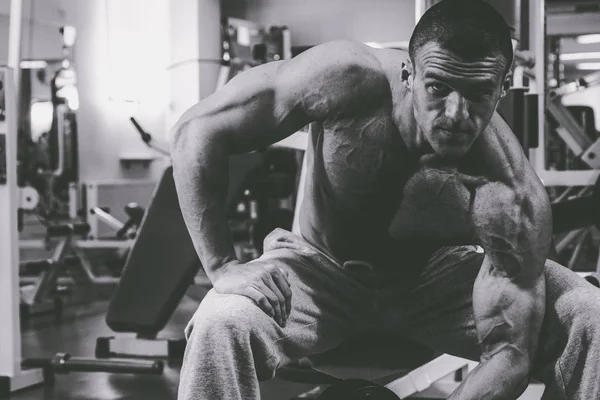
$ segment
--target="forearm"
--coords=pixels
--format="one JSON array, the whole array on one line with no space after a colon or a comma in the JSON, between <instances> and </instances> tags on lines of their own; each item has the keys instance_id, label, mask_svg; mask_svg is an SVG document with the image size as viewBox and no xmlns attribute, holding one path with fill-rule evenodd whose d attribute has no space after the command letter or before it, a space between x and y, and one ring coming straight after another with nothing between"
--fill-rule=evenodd
<instances>
[{"instance_id":1,"label":"forearm","mask_svg":"<svg viewBox=\"0 0 600 400\"><path fill-rule=\"evenodd\" d=\"M494 399L515 398L515 392L528 376L532 367L545 311L545 298L546 294L544 268L551 236L548 208L543 197L531 192L528 197L521 196L511 188L495 183L478 188L473 204L473 217L478 238L486 254L474 285L473 308L479 343L482 351L481 364L478 370L468 377L462 388L462 398L469 399L485 398ZM479 383L483 378L484 386ZM502 377L493 379L497 375Z\"/></svg>"},{"instance_id":2,"label":"forearm","mask_svg":"<svg viewBox=\"0 0 600 400\"><path fill-rule=\"evenodd\" d=\"M205 271L212 282L220 267L225 264L236 259L233 243L227 220L226 200L229 184L229 152L225 144L209 131L203 131L202 125L198 123L189 123L176 127L171 140L171 148L174 180L182 214L192 241Z\"/></svg>"},{"instance_id":3,"label":"forearm","mask_svg":"<svg viewBox=\"0 0 600 400\"><path fill-rule=\"evenodd\" d=\"M530 283L529 275L523 274L525 281L514 277L508 277L505 272L495 267L492 263L493 258L486 255L474 285L473 296L473 309L479 344L481 350L480 365L465 380L451 399L514 399L518 397L518 390L524 390L532 367L545 310L545 278L542 273Z\"/></svg>"},{"instance_id":4,"label":"forearm","mask_svg":"<svg viewBox=\"0 0 600 400\"><path fill-rule=\"evenodd\" d=\"M511 351L507 350L497 354L493 357L478 364L476 368L468 374L459 386L448 399L451 400L477 400L481 399L508 400L513 400L519 397L526 388L529 381L528 375L522 366L526 363Z\"/></svg>"}]
</instances>

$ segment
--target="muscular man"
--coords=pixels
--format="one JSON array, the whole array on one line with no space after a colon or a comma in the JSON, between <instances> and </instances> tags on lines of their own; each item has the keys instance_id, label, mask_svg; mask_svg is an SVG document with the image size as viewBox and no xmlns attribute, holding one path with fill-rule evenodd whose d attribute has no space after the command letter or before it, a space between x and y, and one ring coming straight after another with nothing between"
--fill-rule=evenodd
<instances>
[{"instance_id":1,"label":"muscular man","mask_svg":"<svg viewBox=\"0 0 600 400\"><path fill-rule=\"evenodd\" d=\"M600 399L600 291L569 270L547 260L551 237L551 213L546 193L511 130L494 111L503 94L513 56L509 28L495 9L478 0L446 0L427 10L411 36L408 65L394 50L376 50L357 43L339 41L320 45L288 61L269 63L241 74L215 94L191 108L176 125L172 137L174 175L183 215L203 266L214 287L205 298L186 329L188 341L179 388L179 399L259 399L259 381L272 378L278 367L307 356L323 353L358 335L369 332L390 334L443 352L480 361L479 365L462 383L451 399L516 399L532 377L546 383L546 399ZM300 235L277 229L264 240L264 256L245 264L236 260L223 205L228 186L228 156L276 142L309 124L308 171L300 217Z\"/></svg>"}]
</instances>

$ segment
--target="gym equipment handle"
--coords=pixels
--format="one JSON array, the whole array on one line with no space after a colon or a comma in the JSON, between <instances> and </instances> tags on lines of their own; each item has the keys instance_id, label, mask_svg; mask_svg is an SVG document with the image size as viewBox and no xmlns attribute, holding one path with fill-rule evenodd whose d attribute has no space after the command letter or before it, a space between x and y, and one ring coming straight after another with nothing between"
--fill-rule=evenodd
<instances>
[{"instance_id":1,"label":"gym equipment handle","mask_svg":"<svg viewBox=\"0 0 600 400\"><path fill-rule=\"evenodd\" d=\"M22 368L41 368L50 369L56 373L65 374L71 372L98 372L119 373L142 374L150 374L161 375L164 369L164 363L160 361L132 360L105 360L92 358L74 357L67 353L58 353L52 358L37 358L25 359L22 363Z\"/></svg>"},{"instance_id":2,"label":"gym equipment handle","mask_svg":"<svg viewBox=\"0 0 600 400\"><path fill-rule=\"evenodd\" d=\"M129 118L133 124L136 129L139 133L143 142L148 146L154 150L166 156L170 156L170 152L164 148L155 144L151 134L147 133L135 119L133 116Z\"/></svg>"},{"instance_id":3,"label":"gym equipment handle","mask_svg":"<svg viewBox=\"0 0 600 400\"><path fill-rule=\"evenodd\" d=\"M83 222L76 222L72 223L69 223L50 225L47 227L46 232L47 236L52 237L59 237L73 235L80 235L87 234L90 230L90 224Z\"/></svg>"},{"instance_id":4,"label":"gym equipment handle","mask_svg":"<svg viewBox=\"0 0 600 400\"><path fill-rule=\"evenodd\" d=\"M142 138L143 141L147 144L149 144L152 140L152 136L148 133L144 131L144 130L135 119L134 117L130 117L130 121L132 122L136 129L140 134Z\"/></svg>"},{"instance_id":5,"label":"gym equipment handle","mask_svg":"<svg viewBox=\"0 0 600 400\"><path fill-rule=\"evenodd\" d=\"M58 145L57 147L58 151L58 159L57 168L53 172L54 177L61 177L65 169L65 121L67 110L65 105L59 105L56 109Z\"/></svg>"}]
</instances>

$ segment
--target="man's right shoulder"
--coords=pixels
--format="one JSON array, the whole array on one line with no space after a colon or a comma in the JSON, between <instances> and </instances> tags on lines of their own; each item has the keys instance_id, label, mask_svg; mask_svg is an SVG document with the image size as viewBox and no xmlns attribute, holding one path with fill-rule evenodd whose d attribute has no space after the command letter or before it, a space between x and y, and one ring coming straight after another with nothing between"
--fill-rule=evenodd
<instances>
[{"instance_id":1,"label":"man's right shoulder","mask_svg":"<svg viewBox=\"0 0 600 400\"><path fill-rule=\"evenodd\" d=\"M306 74L300 71L304 77L310 79L307 83L312 90L320 90L335 96L349 97L354 98L351 102L381 98L385 92L389 92L390 86L385 67L376 53L378 49L372 48L362 43L348 40L337 40L320 44L297 56L299 64L307 68Z\"/></svg>"},{"instance_id":2,"label":"man's right shoulder","mask_svg":"<svg viewBox=\"0 0 600 400\"><path fill-rule=\"evenodd\" d=\"M319 62L324 68L341 69L359 68L371 71L374 73L383 72L383 67L381 64L380 59L376 54L377 50L366 45L360 42L348 40L337 40L324 43L313 47L306 55L310 55L314 60Z\"/></svg>"}]
</instances>

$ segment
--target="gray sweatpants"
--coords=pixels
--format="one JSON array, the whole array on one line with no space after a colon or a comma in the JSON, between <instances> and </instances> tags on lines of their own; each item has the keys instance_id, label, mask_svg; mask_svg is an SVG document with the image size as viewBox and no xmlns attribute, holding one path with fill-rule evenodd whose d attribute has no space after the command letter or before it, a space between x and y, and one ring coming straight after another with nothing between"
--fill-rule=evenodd
<instances>
[{"instance_id":1,"label":"gray sweatpants","mask_svg":"<svg viewBox=\"0 0 600 400\"><path fill-rule=\"evenodd\" d=\"M473 285L483 258L472 246L446 248L438 251L423 267L411 268L419 273L408 279L399 274L378 275L369 269L345 267L324 255L300 237L278 228L265 239L265 253L261 258L288 270L292 293L292 311L284 329L247 298L239 295L223 295L211 290L203 300L186 329L187 344L181 373L178 400L251 400L260 398L259 381L271 379L278 367L292 361L335 348L347 339L368 332L394 333L401 338L421 344L438 351L478 361L479 353L471 305ZM547 385L544 399L600 400L600 290L564 267L550 261L546 265L547 308L533 377ZM411 270L398 258L399 270Z\"/></svg>"}]
</instances>

